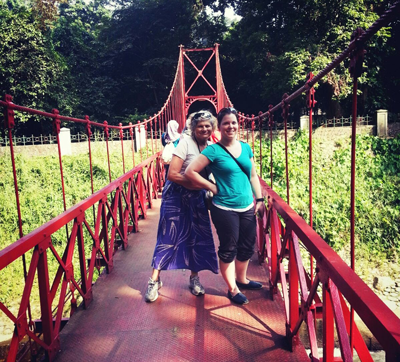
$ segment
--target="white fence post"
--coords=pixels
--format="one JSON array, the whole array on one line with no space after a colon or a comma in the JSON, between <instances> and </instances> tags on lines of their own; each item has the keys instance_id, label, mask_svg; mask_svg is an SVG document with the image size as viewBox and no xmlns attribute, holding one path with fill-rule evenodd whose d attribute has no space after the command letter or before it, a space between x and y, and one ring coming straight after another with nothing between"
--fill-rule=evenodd
<instances>
[{"instance_id":1,"label":"white fence post","mask_svg":"<svg viewBox=\"0 0 400 362\"><path fill-rule=\"evenodd\" d=\"M72 154L71 147L71 140L70 129L68 128L62 128L61 127L59 136L60 144L61 155L70 155Z\"/></svg>"},{"instance_id":2,"label":"white fence post","mask_svg":"<svg viewBox=\"0 0 400 362\"><path fill-rule=\"evenodd\" d=\"M377 117L377 136L380 137L387 137L388 135L388 111L386 110L381 109L376 111Z\"/></svg>"},{"instance_id":3,"label":"white fence post","mask_svg":"<svg viewBox=\"0 0 400 362\"><path fill-rule=\"evenodd\" d=\"M135 127L135 151L137 151L141 148L145 147L146 145L146 134L145 127L144 125L140 125L139 127ZM140 133L138 128L139 128L140 126ZM139 138L140 136L140 140L139 142Z\"/></svg>"},{"instance_id":4,"label":"white fence post","mask_svg":"<svg viewBox=\"0 0 400 362\"><path fill-rule=\"evenodd\" d=\"M308 130L309 128L309 117L308 115L304 115L300 117L300 130Z\"/></svg>"}]
</instances>

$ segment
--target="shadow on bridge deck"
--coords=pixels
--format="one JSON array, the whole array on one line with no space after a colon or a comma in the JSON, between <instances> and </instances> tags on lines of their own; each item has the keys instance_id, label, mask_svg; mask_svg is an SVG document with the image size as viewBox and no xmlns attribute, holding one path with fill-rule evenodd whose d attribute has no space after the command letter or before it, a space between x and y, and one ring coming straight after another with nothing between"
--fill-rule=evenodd
<instances>
[{"instance_id":1,"label":"shadow on bridge deck","mask_svg":"<svg viewBox=\"0 0 400 362\"><path fill-rule=\"evenodd\" d=\"M207 270L200 273L201 280L206 290L206 296L196 297L191 294L188 287L190 271L186 270L167 271L160 274L164 285L160 291L160 297L156 302L149 304L144 302L144 296L151 271L150 263L156 239L160 200L154 200L153 209L149 210L147 219L139 222L140 233L130 234L128 250L118 252L114 259L114 269L111 274L102 276L93 287L94 300L87 310L78 310L61 333L61 349L56 361L247 361L309 361L304 348L299 345L293 353L288 351L285 339L285 322L282 300L271 301L268 296L268 282L264 267L258 265L256 254L250 261L248 277L261 282L266 286L261 290L244 292L250 301L248 305L242 307L231 304L226 295L226 287L221 275L215 275Z\"/></svg>"}]
</instances>

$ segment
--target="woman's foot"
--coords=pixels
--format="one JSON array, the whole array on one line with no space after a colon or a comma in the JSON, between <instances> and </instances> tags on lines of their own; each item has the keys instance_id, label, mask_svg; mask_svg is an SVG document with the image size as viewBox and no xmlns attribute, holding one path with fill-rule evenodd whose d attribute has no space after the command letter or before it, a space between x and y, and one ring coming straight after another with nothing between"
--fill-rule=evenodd
<instances>
[{"instance_id":1,"label":"woman's foot","mask_svg":"<svg viewBox=\"0 0 400 362\"><path fill-rule=\"evenodd\" d=\"M228 291L228 298L233 302L240 305L248 304L249 302L245 295L243 293L239 292L238 292L235 294L230 291Z\"/></svg>"},{"instance_id":2,"label":"woman's foot","mask_svg":"<svg viewBox=\"0 0 400 362\"><path fill-rule=\"evenodd\" d=\"M156 281L155 281L151 278L149 278L147 291L145 295L145 301L148 302L153 302L157 299L159 295L158 290L162 287L162 283L160 279L159 279Z\"/></svg>"},{"instance_id":3,"label":"woman's foot","mask_svg":"<svg viewBox=\"0 0 400 362\"><path fill-rule=\"evenodd\" d=\"M196 296L204 295L205 293L204 287L201 285L198 274L190 277L190 282L189 287L191 291L192 294Z\"/></svg>"},{"instance_id":4,"label":"woman's foot","mask_svg":"<svg viewBox=\"0 0 400 362\"><path fill-rule=\"evenodd\" d=\"M241 283L237 281L236 280L236 284L239 288L253 290L261 289L262 288L262 284L258 282L253 281L246 279L247 283Z\"/></svg>"}]
</instances>

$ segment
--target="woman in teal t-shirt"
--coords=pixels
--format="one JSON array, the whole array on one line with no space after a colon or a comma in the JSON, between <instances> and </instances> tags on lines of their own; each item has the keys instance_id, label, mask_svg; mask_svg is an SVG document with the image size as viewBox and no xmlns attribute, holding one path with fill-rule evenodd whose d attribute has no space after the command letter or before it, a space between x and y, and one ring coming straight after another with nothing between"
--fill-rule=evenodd
<instances>
[{"instance_id":1,"label":"woman in teal t-shirt","mask_svg":"<svg viewBox=\"0 0 400 362\"><path fill-rule=\"evenodd\" d=\"M210 191L214 194L211 210L211 217L217 231L220 243L218 254L220 261L221 273L228 287L228 298L239 305L248 303L247 297L241 293L239 288L244 289L261 289L263 284L247 279L247 269L250 258L253 254L256 240L256 214L263 214L264 206L260 183L256 172L251 149L248 144L236 140L238 129L237 111L233 108L224 108L217 114L218 124L221 135L221 141L217 144L208 146L189 166L186 170L186 177L196 185ZM216 181L216 185L200 176L200 172L208 165ZM254 207L253 194L257 200Z\"/></svg>"}]
</instances>

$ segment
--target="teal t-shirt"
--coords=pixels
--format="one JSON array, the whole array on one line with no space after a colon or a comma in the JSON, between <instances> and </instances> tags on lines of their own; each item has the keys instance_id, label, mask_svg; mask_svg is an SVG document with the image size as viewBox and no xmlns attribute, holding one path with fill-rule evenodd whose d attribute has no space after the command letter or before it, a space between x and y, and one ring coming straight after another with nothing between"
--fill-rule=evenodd
<instances>
[{"instance_id":1,"label":"teal t-shirt","mask_svg":"<svg viewBox=\"0 0 400 362\"><path fill-rule=\"evenodd\" d=\"M214 144L209 146L202 151L202 154L207 157L210 161L209 167L215 178L218 190L218 194L213 196L213 201L216 205L220 205L224 207L235 209L247 208L253 201L253 197L251 185L249 180L252 166L251 159L253 155L251 148L247 143L240 142L242 151L237 160L248 174L246 175L227 152L218 145Z\"/></svg>"}]
</instances>

